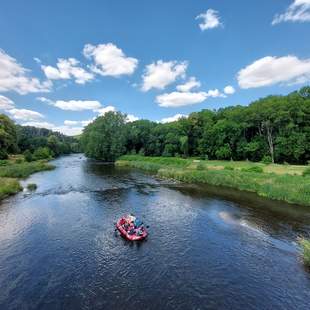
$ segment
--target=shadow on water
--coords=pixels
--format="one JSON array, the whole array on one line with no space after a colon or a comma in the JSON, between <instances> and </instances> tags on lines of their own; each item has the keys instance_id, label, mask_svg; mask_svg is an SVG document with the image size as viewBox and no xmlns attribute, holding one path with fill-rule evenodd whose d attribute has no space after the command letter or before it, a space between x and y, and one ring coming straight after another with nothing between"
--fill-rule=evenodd
<instances>
[{"instance_id":1,"label":"shadow on water","mask_svg":"<svg viewBox=\"0 0 310 310\"><path fill-rule=\"evenodd\" d=\"M301 234L310 235L310 210L263 199L251 194L211 186L187 185L158 180L137 170L123 169L87 159L80 155L70 155L55 160L56 170L34 174L24 182L38 184L37 192L19 194L3 202L0 206L0 309L135 309L139 308L154 309L308 309L310 297L310 276L301 264L296 237ZM133 243L124 239L115 232L114 222L122 215L130 212L140 216L144 222L150 225L148 239L141 243Z\"/></svg>"}]
</instances>

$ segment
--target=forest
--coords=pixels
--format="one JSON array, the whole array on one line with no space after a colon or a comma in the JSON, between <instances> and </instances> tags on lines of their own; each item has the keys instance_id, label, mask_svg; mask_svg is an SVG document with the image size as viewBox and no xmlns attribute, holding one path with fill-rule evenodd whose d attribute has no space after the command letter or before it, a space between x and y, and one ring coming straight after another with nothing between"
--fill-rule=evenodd
<instances>
[{"instance_id":1,"label":"forest","mask_svg":"<svg viewBox=\"0 0 310 310\"><path fill-rule=\"evenodd\" d=\"M260 99L245 106L238 105L216 110L205 109L199 112L192 113L186 118L182 118L177 121L169 123L160 123L147 120L142 120L126 123L126 114L110 112L98 118L86 127L81 138L81 144L86 156L107 161L114 161L120 156L126 154L136 154L148 156L181 157L196 157L204 159L232 160L247 160L255 162L274 163L307 164L310 159L310 87L304 87L285 96L273 95Z\"/></svg>"},{"instance_id":2,"label":"forest","mask_svg":"<svg viewBox=\"0 0 310 310\"><path fill-rule=\"evenodd\" d=\"M25 160L29 162L33 160L44 159L52 157L56 157L62 154L67 154L79 151L79 144L76 138L67 136L57 132L43 128L38 128L30 126L25 126L17 125L7 116L3 114L0 114L0 160L7 159L9 154L24 154Z\"/></svg>"}]
</instances>

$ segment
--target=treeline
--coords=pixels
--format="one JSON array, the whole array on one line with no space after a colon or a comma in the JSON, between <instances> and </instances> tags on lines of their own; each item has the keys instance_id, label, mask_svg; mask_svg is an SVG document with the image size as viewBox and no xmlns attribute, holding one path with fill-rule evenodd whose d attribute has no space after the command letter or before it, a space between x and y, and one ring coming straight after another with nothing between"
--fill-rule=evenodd
<instances>
[{"instance_id":1,"label":"treeline","mask_svg":"<svg viewBox=\"0 0 310 310\"><path fill-rule=\"evenodd\" d=\"M58 156L62 154L67 154L80 151L79 142L73 137L66 136L58 132L42 128L38 128L30 126L23 126L17 125L7 116L3 114L0 114L0 159L7 159L9 154L17 154L24 153L26 161L49 158Z\"/></svg>"},{"instance_id":2,"label":"treeline","mask_svg":"<svg viewBox=\"0 0 310 310\"><path fill-rule=\"evenodd\" d=\"M113 161L122 154L139 154L149 156L179 156L184 157L195 156L207 159L263 161L267 162L303 164L310 160L310 87L305 87L286 96L270 96L258 100L247 106L234 106L220 109L216 111L204 110L190 114L188 118L183 118L175 122L164 124L143 120L127 123L125 116L120 113L108 113L98 118L86 127L81 139L82 146L87 156L108 161Z\"/></svg>"}]
</instances>

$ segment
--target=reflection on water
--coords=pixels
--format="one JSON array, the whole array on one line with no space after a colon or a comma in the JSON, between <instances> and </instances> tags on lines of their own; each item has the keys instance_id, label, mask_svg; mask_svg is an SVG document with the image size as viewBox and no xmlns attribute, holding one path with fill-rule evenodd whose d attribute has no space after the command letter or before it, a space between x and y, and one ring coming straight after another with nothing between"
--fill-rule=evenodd
<instances>
[{"instance_id":1,"label":"reflection on water","mask_svg":"<svg viewBox=\"0 0 310 310\"><path fill-rule=\"evenodd\" d=\"M157 180L140 172L123 168L119 168L86 159L79 154L56 159L57 170L35 174L24 183L38 183L38 190L32 193L24 192L3 202L0 206L0 309L134 309L141 307L148 309L204 309L208 308L225 309L307 309L310 298L310 276L304 269L299 259L296 238L299 234L310 235L310 210L303 208L268 201L249 194L206 186L175 184ZM148 241L141 243L131 243L118 236L113 225L118 217L129 212L137 214L150 225Z\"/></svg>"}]
</instances>

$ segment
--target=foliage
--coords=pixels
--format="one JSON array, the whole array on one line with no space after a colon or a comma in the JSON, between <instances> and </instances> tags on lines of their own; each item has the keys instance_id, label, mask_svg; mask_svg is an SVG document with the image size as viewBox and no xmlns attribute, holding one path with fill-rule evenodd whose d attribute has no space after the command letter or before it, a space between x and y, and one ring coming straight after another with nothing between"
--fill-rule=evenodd
<instances>
[{"instance_id":1,"label":"foliage","mask_svg":"<svg viewBox=\"0 0 310 310\"><path fill-rule=\"evenodd\" d=\"M304 177L309 176L310 176L310 167L309 167L305 169L302 174Z\"/></svg>"},{"instance_id":2,"label":"foliage","mask_svg":"<svg viewBox=\"0 0 310 310\"><path fill-rule=\"evenodd\" d=\"M33 159L36 160L46 159L50 159L52 156L50 149L47 147L40 147L34 151L33 155Z\"/></svg>"},{"instance_id":3,"label":"foliage","mask_svg":"<svg viewBox=\"0 0 310 310\"><path fill-rule=\"evenodd\" d=\"M304 239L306 238L301 238L299 241L299 243L302 248L302 255L305 266L309 267L310 269L310 240Z\"/></svg>"},{"instance_id":4,"label":"foliage","mask_svg":"<svg viewBox=\"0 0 310 310\"><path fill-rule=\"evenodd\" d=\"M82 136L81 141L85 154L89 157L106 161L111 162L115 161L120 155L124 154L125 150L126 137L125 136L125 116L120 113L108 112L103 116L99 117L85 128Z\"/></svg>"},{"instance_id":5,"label":"foliage","mask_svg":"<svg viewBox=\"0 0 310 310\"><path fill-rule=\"evenodd\" d=\"M31 152L29 151L31 150L26 150L23 154L26 161L29 162L33 161L33 157Z\"/></svg>"},{"instance_id":6,"label":"foliage","mask_svg":"<svg viewBox=\"0 0 310 310\"><path fill-rule=\"evenodd\" d=\"M266 164L270 164L272 161L271 156L267 155L264 155L261 161L262 163Z\"/></svg>"},{"instance_id":7,"label":"foliage","mask_svg":"<svg viewBox=\"0 0 310 310\"><path fill-rule=\"evenodd\" d=\"M45 170L50 170L54 168L55 167L43 161L37 161L35 162L24 162L19 164L15 163L10 164L6 166L0 167L0 177L19 178L23 178L27 177L33 173Z\"/></svg>"},{"instance_id":8,"label":"foliage","mask_svg":"<svg viewBox=\"0 0 310 310\"><path fill-rule=\"evenodd\" d=\"M191 183L205 183L213 185L220 185L253 192L257 193L258 195L272 199L282 200L287 202L310 206L310 192L309 181L300 175L292 175L290 166L282 166L283 172L276 173L260 172L263 168L256 164L249 162L226 162L210 161L204 163L204 170L198 170L193 159L168 158L160 157L147 157L126 155L121 157L116 163L119 166L125 166L145 169L156 173L160 177L168 178ZM229 166L234 168L234 170L224 168ZM245 167L247 172L244 171ZM249 168L254 167L254 169Z\"/></svg>"},{"instance_id":9,"label":"foliage","mask_svg":"<svg viewBox=\"0 0 310 310\"><path fill-rule=\"evenodd\" d=\"M22 188L18 181L19 180L17 180L13 178L6 178L0 177L0 200L8 196L16 193L22 190Z\"/></svg>"},{"instance_id":10,"label":"foliage","mask_svg":"<svg viewBox=\"0 0 310 310\"><path fill-rule=\"evenodd\" d=\"M253 167L246 168L242 168L241 171L246 172L252 172L259 173L263 173L263 169L261 167L257 166L251 166Z\"/></svg>"},{"instance_id":11,"label":"foliage","mask_svg":"<svg viewBox=\"0 0 310 310\"><path fill-rule=\"evenodd\" d=\"M30 183L27 185L27 189L30 191L35 191L37 189L37 185L34 183Z\"/></svg>"},{"instance_id":12,"label":"foliage","mask_svg":"<svg viewBox=\"0 0 310 310\"><path fill-rule=\"evenodd\" d=\"M16 128L13 122L6 115L2 114L0 114L0 159L6 159L8 153L13 153L17 151L17 145Z\"/></svg>"},{"instance_id":13,"label":"foliage","mask_svg":"<svg viewBox=\"0 0 310 310\"><path fill-rule=\"evenodd\" d=\"M246 160L267 163L276 163L305 164L310 158L310 104L309 87L301 89L286 96L270 96L258 100L247 106L236 106L224 108L217 111L204 110L190 114L188 118L183 118L175 122L162 124L146 120L140 120L120 125L123 130L116 131L112 137L105 127L105 118L101 117L88 127L82 137L86 155L96 158L108 160L105 153L109 154L109 160L117 158L121 154L137 154L149 156L182 157L190 157L207 158L211 160L227 160L231 159L235 161ZM115 136L118 141L114 156L110 155L114 152L108 148Z\"/></svg>"}]
</instances>

